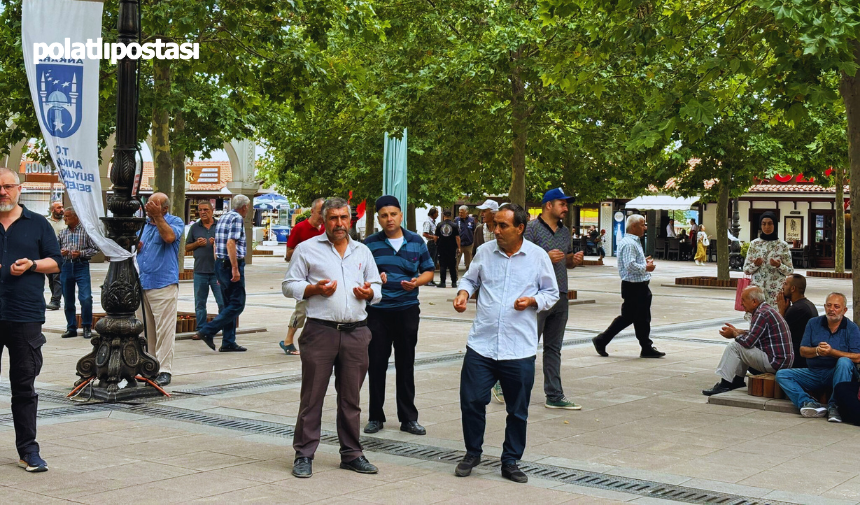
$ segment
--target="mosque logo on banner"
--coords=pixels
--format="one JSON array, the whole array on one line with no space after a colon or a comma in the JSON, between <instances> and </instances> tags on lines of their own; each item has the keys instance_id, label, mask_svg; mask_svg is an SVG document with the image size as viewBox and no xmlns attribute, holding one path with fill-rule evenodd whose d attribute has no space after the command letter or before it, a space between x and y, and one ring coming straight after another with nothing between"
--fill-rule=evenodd
<instances>
[{"instance_id":1,"label":"mosque logo on banner","mask_svg":"<svg viewBox=\"0 0 860 505\"><path fill-rule=\"evenodd\" d=\"M59 138L68 138L76 132L82 123L82 103L80 90L83 80L83 62L79 60L73 60L67 63L41 63L36 65L36 70L39 99L39 112L46 130L53 136Z\"/></svg>"}]
</instances>

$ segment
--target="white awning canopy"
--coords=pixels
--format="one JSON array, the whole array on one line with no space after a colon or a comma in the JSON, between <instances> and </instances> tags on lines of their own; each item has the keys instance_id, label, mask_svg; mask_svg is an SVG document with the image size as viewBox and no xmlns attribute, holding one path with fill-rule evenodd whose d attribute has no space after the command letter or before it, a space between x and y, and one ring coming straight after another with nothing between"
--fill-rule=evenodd
<instances>
[{"instance_id":1,"label":"white awning canopy","mask_svg":"<svg viewBox=\"0 0 860 505\"><path fill-rule=\"evenodd\" d=\"M663 195L655 196L641 196L629 201L625 204L625 208L641 210L691 210L691 208L699 199L698 197L686 198L682 198Z\"/></svg>"}]
</instances>

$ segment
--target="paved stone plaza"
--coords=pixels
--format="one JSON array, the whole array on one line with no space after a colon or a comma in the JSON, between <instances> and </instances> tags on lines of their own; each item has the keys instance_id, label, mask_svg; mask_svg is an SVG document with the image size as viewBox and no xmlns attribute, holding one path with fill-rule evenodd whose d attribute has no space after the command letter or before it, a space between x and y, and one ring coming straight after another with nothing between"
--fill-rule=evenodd
<instances>
[{"instance_id":1,"label":"paved stone plaza","mask_svg":"<svg viewBox=\"0 0 860 505\"><path fill-rule=\"evenodd\" d=\"M501 479L497 466L505 420L504 405L490 403L485 446L486 463L468 478L456 478L452 471L463 450L458 394L461 359L475 306L460 315L451 308L454 289L421 288L422 316L416 368L417 407L428 434L420 438L400 432L394 408L393 366L389 373L386 429L366 438L367 458L381 469L378 475L365 476L338 469L333 380L323 415L324 437L315 461L313 479L292 478L292 428L298 408L301 365L298 357L285 356L276 343L284 336L294 302L283 297L279 286L285 270L282 247L275 257L257 257L247 269L249 297L239 327L265 327L268 331L238 335L238 342L249 349L246 353L214 353L199 341L178 340L170 399L154 399L134 405L80 404L63 400L75 379L75 364L91 347L83 338L65 339L48 330L64 326L63 311L48 312L43 368L37 384L41 393L38 442L51 471L32 475L18 468L9 403L8 358L4 353L0 383L0 503L400 503L667 503L728 494L734 504L740 497L763 503L860 503L860 428L803 418L796 414L708 404L701 391L717 382L714 370L725 344L716 331L725 320L744 326L741 313L733 311L734 291L665 286L679 276L716 274L716 266L660 261L651 284L654 297L652 337L666 359L640 360L631 327L609 345L610 358L597 357L589 340L618 314L620 285L612 257L605 265L570 270L571 288L596 303L571 306L562 366L565 394L584 406L580 412L544 409L540 365L532 396L525 462L531 478L526 486ZM827 292L838 290L850 295L850 281L813 279L806 295L820 308ZM192 283L180 283L179 310L193 311ZM108 265L93 265L93 283L98 311L98 290Z\"/></svg>"}]
</instances>

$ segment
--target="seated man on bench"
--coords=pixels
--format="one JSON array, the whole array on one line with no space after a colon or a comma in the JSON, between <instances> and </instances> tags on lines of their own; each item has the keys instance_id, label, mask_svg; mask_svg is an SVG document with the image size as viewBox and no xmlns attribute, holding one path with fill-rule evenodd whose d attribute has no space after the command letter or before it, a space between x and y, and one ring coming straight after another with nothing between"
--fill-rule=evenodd
<instances>
[{"instance_id":1,"label":"seated man on bench","mask_svg":"<svg viewBox=\"0 0 860 505\"><path fill-rule=\"evenodd\" d=\"M811 319L806 327L800 349L801 355L807 359L807 368L780 370L776 375L777 382L788 397L800 411L802 417L828 417L829 422L842 422L836 401L836 395L832 394L826 408L818 403L808 392L834 388L840 383L851 382L857 377L856 363L860 362L860 330L856 324L845 317L847 310L847 299L842 293L831 293L827 296L824 307L826 315Z\"/></svg>"},{"instance_id":2,"label":"seated man on bench","mask_svg":"<svg viewBox=\"0 0 860 505\"><path fill-rule=\"evenodd\" d=\"M728 339L733 339L726 348L716 372L722 380L709 390L703 390L702 393L707 396L723 393L745 386L744 377L749 367L771 373L791 367L794 357L790 332L786 322L776 309L764 302L764 293L759 286L750 286L743 291L741 302L746 312L751 314L750 331L743 331L727 323L720 331L720 335Z\"/></svg>"}]
</instances>

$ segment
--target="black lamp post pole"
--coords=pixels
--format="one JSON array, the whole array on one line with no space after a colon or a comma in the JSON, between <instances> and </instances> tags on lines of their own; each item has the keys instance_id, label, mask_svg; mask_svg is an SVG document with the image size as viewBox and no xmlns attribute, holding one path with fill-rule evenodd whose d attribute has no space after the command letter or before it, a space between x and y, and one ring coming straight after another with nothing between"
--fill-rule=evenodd
<instances>
[{"instance_id":1,"label":"black lamp post pole","mask_svg":"<svg viewBox=\"0 0 860 505\"><path fill-rule=\"evenodd\" d=\"M146 340L140 335L144 324L134 315L141 302L140 282L132 258L121 261L111 262L102 289L101 303L107 314L94 325L98 335L92 339L92 352L80 359L77 365L78 383L95 376L94 397L111 401L116 401L158 393L152 388L138 387L135 377L139 375L152 379L159 371L159 362L146 352ZM101 218L107 230L107 235L128 252L137 246L138 234L145 222L144 218L133 217L140 207L140 203L131 196L136 167L138 107L137 61L127 57L117 62L117 121L113 168L110 177L113 184L113 194L107 199L107 207L114 216ZM140 34L138 0L119 0L118 42L125 43L137 42ZM127 386L120 390L119 383L127 380Z\"/></svg>"},{"instance_id":2,"label":"black lamp post pole","mask_svg":"<svg viewBox=\"0 0 860 505\"><path fill-rule=\"evenodd\" d=\"M741 245L739 239L740 230L739 215L739 201L737 197L732 200L733 205L733 209L731 227L731 234L738 239L730 243L730 254L729 260L730 270L736 271L740 271L743 269L744 259L741 255Z\"/></svg>"}]
</instances>

